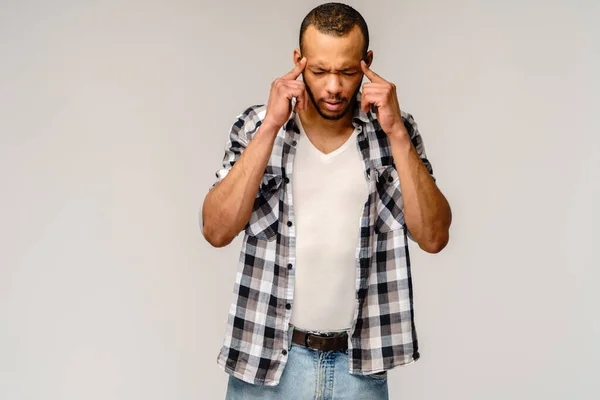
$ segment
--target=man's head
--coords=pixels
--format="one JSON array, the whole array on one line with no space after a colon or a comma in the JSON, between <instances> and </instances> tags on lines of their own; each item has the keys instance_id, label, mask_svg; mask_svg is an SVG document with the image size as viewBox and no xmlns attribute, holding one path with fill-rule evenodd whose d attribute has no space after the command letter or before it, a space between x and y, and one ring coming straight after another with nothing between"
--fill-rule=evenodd
<instances>
[{"instance_id":1,"label":"man's head","mask_svg":"<svg viewBox=\"0 0 600 400\"><path fill-rule=\"evenodd\" d=\"M360 64L363 58L369 67L372 61L372 51L368 51L369 39L368 29L365 21L361 15L351 7L340 3L328 3L317 7L310 11L301 24L299 39L299 49L294 50L294 60L297 64L303 56L307 57L307 63L302 75L309 96L313 105L322 117L329 120L339 120L354 106L354 99L359 90L363 75Z\"/></svg>"}]
</instances>

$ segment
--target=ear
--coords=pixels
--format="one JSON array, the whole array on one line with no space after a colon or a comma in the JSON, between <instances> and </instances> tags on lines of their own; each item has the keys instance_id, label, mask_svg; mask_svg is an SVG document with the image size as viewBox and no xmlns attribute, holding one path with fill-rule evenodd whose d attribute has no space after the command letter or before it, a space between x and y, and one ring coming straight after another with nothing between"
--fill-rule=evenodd
<instances>
[{"instance_id":1,"label":"ear","mask_svg":"<svg viewBox=\"0 0 600 400\"><path fill-rule=\"evenodd\" d=\"M368 67L370 68L371 65L373 60L373 51L371 50L369 50L364 60Z\"/></svg>"},{"instance_id":2,"label":"ear","mask_svg":"<svg viewBox=\"0 0 600 400\"><path fill-rule=\"evenodd\" d=\"M301 60L303 57L299 49L297 47L293 52L293 61L294 65L298 65Z\"/></svg>"}]
</instances>

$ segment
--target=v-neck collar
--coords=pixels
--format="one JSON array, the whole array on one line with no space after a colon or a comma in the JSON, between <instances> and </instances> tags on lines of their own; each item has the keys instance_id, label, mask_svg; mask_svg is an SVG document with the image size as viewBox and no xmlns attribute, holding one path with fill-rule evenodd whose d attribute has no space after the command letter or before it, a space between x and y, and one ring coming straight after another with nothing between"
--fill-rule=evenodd
<instances>
[{"instance_id":1,"label":"v-neck collar","mask_svg":"<svg viewBox=\"0 0 600 400\"><path fill-rule=\"evenodd\" d=\"M329 161L336 156L340 154L350 147L356 140L359 131L361 127L359 126L355 126L354 130L344 143L340 146L331 152L325 153L318 149L312 142L306 133L304 129L300 118L298 112L294 116L295 121L300 131L300 137L306 141L311 150L317 154L323 161Z\"/></svg>"}]
</instances>

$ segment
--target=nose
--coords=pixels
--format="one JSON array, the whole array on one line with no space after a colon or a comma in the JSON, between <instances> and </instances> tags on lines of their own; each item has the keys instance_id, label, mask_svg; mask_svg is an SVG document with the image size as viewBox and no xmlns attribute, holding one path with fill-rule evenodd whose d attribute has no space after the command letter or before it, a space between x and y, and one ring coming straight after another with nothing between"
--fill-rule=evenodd
<instances>
[{"instance_id":1,"label":"nose","mask_svg":"<svg viewBox=\"0 0 600 400\"><path fill-rule=\"evenodd\" d=\"M335 95L336 95L342 92L342 86L341 81L338 75L336 74L329 74L328 81L327 79L326 89L330 94Z\"/></svg>"}]
</instances>

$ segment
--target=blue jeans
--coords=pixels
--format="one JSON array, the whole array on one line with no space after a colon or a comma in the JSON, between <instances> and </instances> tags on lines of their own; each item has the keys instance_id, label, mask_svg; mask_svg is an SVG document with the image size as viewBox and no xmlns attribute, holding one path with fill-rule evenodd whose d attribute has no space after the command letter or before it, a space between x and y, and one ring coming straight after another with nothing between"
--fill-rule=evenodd
<instances>
[{"instance_id":1,"label":"blue jeans","mask_svg":"<svg viewBox=\"0 0 600 400\"><path fill-rule=\"evenodd\" d=\"M352 400L388 400L387 372L383 374L367 376L349 374L348 354L347 350L315 350L290 342L287 362L278 385L274 386L254 385L230 375L227 388L226 400L250 400L254 399L269 400L283 399L288 400L339 400L343 399Z\"/></svg>"}]
</instances>

